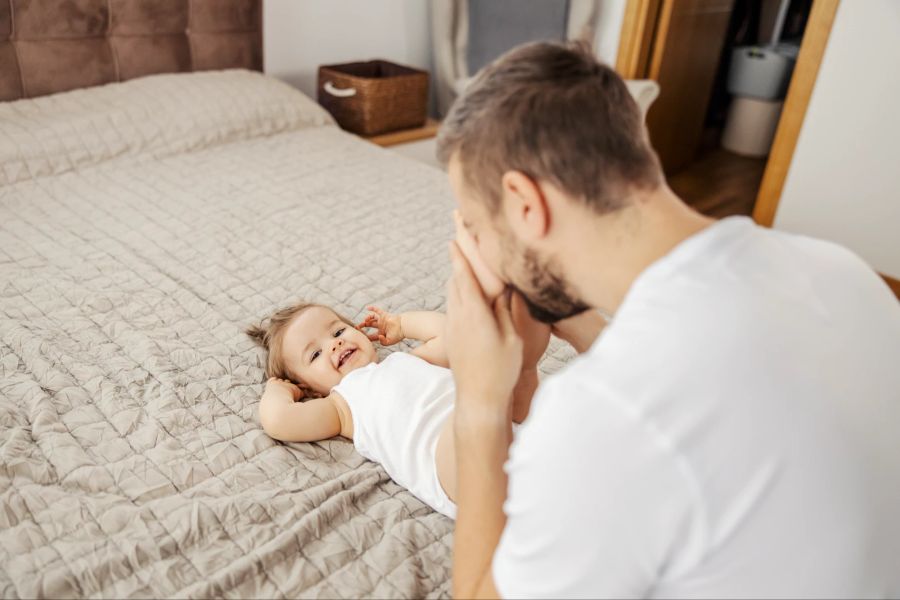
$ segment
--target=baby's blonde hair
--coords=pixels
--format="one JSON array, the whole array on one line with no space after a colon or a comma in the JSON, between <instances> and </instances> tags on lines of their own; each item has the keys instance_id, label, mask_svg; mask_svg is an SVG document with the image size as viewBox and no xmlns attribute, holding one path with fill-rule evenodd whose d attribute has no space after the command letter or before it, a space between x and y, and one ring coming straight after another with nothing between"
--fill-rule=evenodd
<instances>
[{"instance_id":1,"label":"baby's blonde hair","mask_svg":"<svg viewBox=\"0 0 900 600\"><path fill-rule=\"evenodd\" d=\"M259 324L248 327L245 331L256 343L267 351L266 372L267 377L273 377L281 379L287 379L297 384L309 396L312 392L286 364L283 353L283 338L289 324L298 316L306 310L313 307L324 308L331 311L343 322L351 327L356 327L351 321L330 307L321 304L300 302L280 309L262 320Z\"/></svg>"}]
</instances>

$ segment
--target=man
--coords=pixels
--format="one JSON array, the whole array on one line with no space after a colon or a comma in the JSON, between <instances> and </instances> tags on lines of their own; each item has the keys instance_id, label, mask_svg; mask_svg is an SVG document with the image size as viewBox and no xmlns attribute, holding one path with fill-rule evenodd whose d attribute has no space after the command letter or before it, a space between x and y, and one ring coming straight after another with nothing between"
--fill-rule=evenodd
<instances>
[{"instance_id":1,"label":"man","mask_svg":"<svg viewBox=\"0 0 900 600\"><path fill-rule=\"evenodd\" d=\"M579 48L541 42L513 50L480 73L444 120L438 141L462 215L484 262L512 291L490 305L459 248L451 243L454 273L448 285L448 352L458 391L455 426L458 469L458 514L454 555L454 594L459 597L869 597L900 596L900 306L880 278L856 256L835 244L763 229L742 217L715 222L687 208L666 185L637 110L620 77ZM521 296L535 318L550 323L583 354L539 387L529 415L510 448L509 399L519 375L523 345L510 316L510 304ZM613 317L601 334L598 311Z\"/></svg>"}]
</instances>

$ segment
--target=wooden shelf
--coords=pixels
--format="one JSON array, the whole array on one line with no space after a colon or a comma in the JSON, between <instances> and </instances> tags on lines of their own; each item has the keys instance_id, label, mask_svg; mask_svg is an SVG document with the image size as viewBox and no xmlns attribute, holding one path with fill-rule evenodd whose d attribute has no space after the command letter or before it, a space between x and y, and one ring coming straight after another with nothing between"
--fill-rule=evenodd
<instances>
[{"instance_id":1,"label":"wooden shelf","mask_svg":"<svg viewBox=\"0 0 900 600\"><path fill-rule=\"evenodd\" d=\"M383 147L386 147L410 142L435 137L441 122L428 118L426 122L423 126L411 129L397 131L371 136L363 137L368 141Z\"/></svg>"}]
</instances>

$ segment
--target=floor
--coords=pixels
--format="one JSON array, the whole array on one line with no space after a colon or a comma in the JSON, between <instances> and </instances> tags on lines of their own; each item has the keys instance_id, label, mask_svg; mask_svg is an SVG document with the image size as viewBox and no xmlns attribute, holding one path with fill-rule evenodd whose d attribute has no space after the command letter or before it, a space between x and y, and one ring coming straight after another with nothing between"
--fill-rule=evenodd
<instances>
[{"instance_id":1,"label":"floor","mask_svg":"<svg viewBox=\"0 0 900 600\"><path fill-rule=\"evenodd\" d=\"M737 155L720 148L715 148L702 155L686 168L668 179L668 183L675 193L700 212L713 217L722 218L733 215L751 215L766 163L766 158L750 158Z\"/></svg>"},{"instance_id":2,"label":"floor","mask_svg":"<svg viewBox=\"0 0 900 600\"><path fill-rule=\"evenodd\" d=\"M445 169L444 165L439 162L436 157L436 139L430 138L389 146L389 150L402 154L408 157L440 169Z\"/></svg>"}]
</instances>

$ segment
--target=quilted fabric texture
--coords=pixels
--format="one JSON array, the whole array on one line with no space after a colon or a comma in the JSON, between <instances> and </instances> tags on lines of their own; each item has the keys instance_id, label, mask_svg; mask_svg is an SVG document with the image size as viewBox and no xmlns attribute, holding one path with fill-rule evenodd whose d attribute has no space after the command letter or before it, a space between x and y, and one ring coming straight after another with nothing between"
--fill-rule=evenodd
<instances>
[{"instance_id":1,"label":"quilted fabric texture","mask_svg":"<svg viewBox=\"0 0 900 600\"><path fill-rule=\"evenodd\" d=\"M390 480L380 466L362 459L342 438L311 444L283 444L267 438L258 423L257 409L264 382L263 353L242 333L245 325L298 298L325 303L357 318L369 302L394 310L443 309L452 202L445 174L362 141L328 124L306 97L292 91L294 108L286 107L281 84L235 72L155 77L0 107L0 249L0 597L448 597L453 525ZM230 102L208 100L200 112L188 101L176 112L177 100L205 94L211 89L231 89ZM541 369L550 373L570 357L570 350L556 343Z\"/></svg>"},{"instance_id":2,"label":"quilted fabric texture","mask_svg":"<svg viewBox=\"0 0 900 600\"><path fill-rule=\"evenodd\" d=\"M90 88L28 100L0 103L0 185L55 174L126 156L138 156L151 159L217 144L299 128L333 123L331 116L315 102L280 81L252 71L232 70L222 72L158 75L134 80L124 85L112 84L99 88Z\"/></svg>"}]
</instances>

